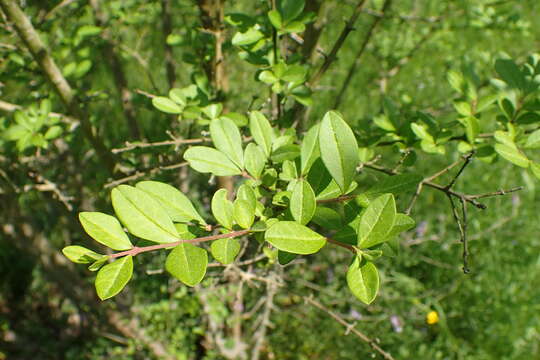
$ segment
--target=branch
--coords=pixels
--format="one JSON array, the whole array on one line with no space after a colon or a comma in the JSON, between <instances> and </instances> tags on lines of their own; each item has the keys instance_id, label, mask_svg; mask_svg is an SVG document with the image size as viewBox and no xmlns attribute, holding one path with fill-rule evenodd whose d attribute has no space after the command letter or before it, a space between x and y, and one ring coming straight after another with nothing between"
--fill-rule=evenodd
<instances>
[{"instance_id":1,"label":"branch","mask_svg":"<svg viewBox=\"0 0 540 360\"><path fill-rule=\"evenodd\" d=\"M124 256L135 256L141 253L162 249L174 247L184 243L198 243L211 241L219 239L228 238L232 238L242 236L250 233L250 230L241 230L223 234L214 235L192 239L184 239L173 242L154 245L142 247L134 247L129 250L116 253L108 256L111 258L116 258Z\"/></svg>"},{"instance_id":2,"label":"branch","mask_svg":"<svg viewBox=\"0 0 540 360\"><path fill-rule=\"evenodd\" d=\"M189 144L194 144L203 143L211 140L207 138L202 138L200 139L179 139L167 140L158 142L150 143L139 142L135 143L125 142L125 147L121 148L112 149L111 152L116 154L137 149L155 147L174 145L176 146L180 145Z\"/></svg>"},{"instance_id":3,"label":"branch","mask_svg":"<svg viewBox=\"0 0 540 360\"><path fill-rule=\"evenodd\" d=\"M377 351L384 359L389 360L394 360L391 354L388 353L381 348L377 344L374 340L370 338L360 331L355 328L355 324L349 323L340 316L323 305L315 300L311 297L304 296L303 298L305 302L321 310L327 314L335 320L342 325L346 327L347 333L351 332L363 341L369 344L373 350Z\"/></svg>"},{"instance_id":4,"label":"branch","mask_svg":"<svg viewBox=\"0 0 540 360\"><path fill-rule=\"evenodd\" d=\"M110 182L104 185L104 188L109 188L114 187L127 182L136 180L145 176L153 175L162 171L167 171L172 170L183 167L189 164L186 162L181 162L181 163L164 166L160 166L144 171L137 171L136 173L123 178L118 179Z\"/></svg>"},{"instance_id":5,"label":"branch","mask_svg":"<svg viewBox=\"0 0 540 360\"><path fill-rule=\"evenodd\" d=\"M6 15L9 20L12 21L20 38L21 38L37 63L38 63L46 77L53 86L70 113L80 120L83 133L87 140L91 143L100 159L112 174L115 164L115 160L111 153L107 150L102 140L94 135L91 124L86 113L82 109L72 89L52 58L29 20L17 4L15 0L0 0L0 7Z\"/></svg>"},{"instance_id":6,"label":"branch","mask_svg":"<svg viewBox=\"0 0 540 360\"><path fill-rule=\"evenodd\" d=\"M367 46L373 35L374 30L383 18L384 17L376 17L373 21L365 36L363 41L357 53L356 53L354 62L352 63L350 67L343 83L336 97L333 109L337 109L341 103L343 97L354 75ZM383 15L390 7L392 3L392 0L385 0L381 11Z\"/></svg>"},{"instance_id":7,"label":"branch","mask_svg":"<svg viewBox=\"0 0 540 360\"><path fill-rule=\"evenodd\" d=\"M339 37L328 55L320 68L315 75L311 78L309 82L312 87L317 84L320 79L328 69L333 62L337 59L337 54L339 50L343 45L346 39L350 33L354 30L354 26L361 12L366 0L359 0L351 16L345 25Z\"/></svg>"},{"instance_id":8,"label":"branch","mask_svg":"<svg viewBox=\"0 0 540 360\"><path fill-rule=\"evenodd\" d=\"M343 243L330 238L326 238L327 242L328 242L346 249L350 251L354 254L358 253L357 252L354 247L348 244Z\"/></svg>"},{"instance_id":9,"label":"branch","mask_svg":"<svg viewBox=\"0 0 540 360\"><path fill-rule=\"evenodd\" d=\"M72 126L76 126L79 124L79 120L64 114L52 112L47 115L51 117L59 118L67 123L71 124ZM15 104L14 104L0 100L0 109L1 111L10 112L14 112L18 110L24 109L25 108L19 105Z\"/></svg>"}]
</instances>

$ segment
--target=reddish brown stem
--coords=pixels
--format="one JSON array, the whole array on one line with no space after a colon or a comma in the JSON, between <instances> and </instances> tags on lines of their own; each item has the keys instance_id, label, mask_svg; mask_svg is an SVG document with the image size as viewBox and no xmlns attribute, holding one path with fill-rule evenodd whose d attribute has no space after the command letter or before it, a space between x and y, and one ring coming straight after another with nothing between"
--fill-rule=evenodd
<instances>
[{"instance_id":1,"label":"reddish brown stem","mask_svg":"<svg viewBox=\"0 0 540 360\"><path fill-rule=\"evenodd\" d=\"M167 248L175 247L183 243L197 243L211 241L224 238L230 238L242 236L248 234L251 230L241 230L223 234L214 235L192 239L187 239L179 240L174 242L154 245L142 247L133 247L132 249L113 254L108 257L112 258L116 258L129 255L134 256L141 253L146 252Z\"/></svg>"}]
</instances>

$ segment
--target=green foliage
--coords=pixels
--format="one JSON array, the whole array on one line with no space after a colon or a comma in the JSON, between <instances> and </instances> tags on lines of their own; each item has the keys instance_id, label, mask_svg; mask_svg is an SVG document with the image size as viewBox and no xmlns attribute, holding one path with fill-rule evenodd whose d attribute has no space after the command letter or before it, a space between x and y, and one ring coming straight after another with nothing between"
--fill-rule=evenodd
<instances>
[{"instance_id":1,"label":"green foliage","mask_svg":"<svg viewBox=\"0 0 540 360\"><path fill-rule=\"evenodd\" d=\"M47 50L37 53L18 37L19 22L2 7L8 26L1 29L1 95L0 108L8 113L0 121L0 192L4 222L0 243L19 248L40 263L32 283L44 294L64 286L57 274L67 275L60 303L75 314L81 310L98 313L87 300L80 274L59 266L53 256L60 247L68 259L98 273L94 284L101 300L118 296L129 282L131 287L114 301L136 308L149 334L156 339L170 339L175 358L201 358L200 349L206 346L204 358L244 358L249 347L269 358L353 358L370 356L346 337L328 336L344 330L326 322L303 302L307 285L349 323L365 317L366 330L399 358L533 358L539 351L532 345L538 336L538 323L517 311L534 288L525 274L533 273L538 251L532 231L526 244L510 231L503 240L469 243L472 267L482 272L465 281L454 271L461 255L467 268L466 241L485 229L507 229L508 220L484 219L470 209L485 207L484 200L524 182L534 195L534 177L540 179L540 55L526 55L538 34L537 6L533 1L415 2L366 2L361 6L329 1L226 2L222 3L114 1L97 4L30 2L23 7ZM87 353L93 358L153 358L152 347L136 339L122 340L122 346L103 339ZM0 274L19 273L10 264L21 257L0 250ZM292 310L273 313L273 332L264 332L269 320L257 317L263 306ZM84 209L106 209L110 205L103 186L110 188L114 216ZM77 211L84 231L99 244L89 245L72 218ZM440 323L425 325L424 314L436 310ZM511 333L501 345L484 334ZM423 235L424 223L442 228L436 235ZM0 308L16 309L16 301L0 298ZM262 340L261 344L240 338L242 331ZM54 59L60 72L54 78L47 69ZM518 321L523 334L501 324ZM396 317L406 323L402 329L387 320ZM177 280L193 289L188 289L161 272L163 267ZM460 238L464 249L457 250L451 241ZM78 358L80 354L70 349L65 358ZM243 321L251 323L253 332L237 324ZM455 202L442 209L444 196ZM483 310L498 320L482 319ZM519 217L521 228L532 226ZM112 163L105 167L110 148ZM513 267L520 260L526 270Z\"/></svg>"}]
</instances>

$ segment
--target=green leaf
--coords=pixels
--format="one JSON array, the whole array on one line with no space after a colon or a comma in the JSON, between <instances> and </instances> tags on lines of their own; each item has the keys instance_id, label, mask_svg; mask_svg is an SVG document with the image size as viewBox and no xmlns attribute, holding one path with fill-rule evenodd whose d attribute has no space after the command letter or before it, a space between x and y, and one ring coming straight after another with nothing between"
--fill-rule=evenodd
<instances>
[{"instance_id":1,"label":"green leaf","mask_svg":"<svg viewBox=\"0 0 540 360\"><path fill-rule=\"evenodd\" d=\"M499 143L494 146L496 152L501 156L512 163L520 167L526 168L529 167L530 160L522 153L521 153L517 147Z\"/></svg>"},{"instance_id":2,"label":"green leaf","mask_svg":"<svg viewBox=\"0 0 540 360\"><path fill-rule=\"evenodd\" d=\"M393 195L389 194L385 194L380 196L374 200L370 202L369 206L364 211L361 218L358 229L358 246L361 248L368 248L383 242L387 240L389 234L395 222L396 212L396 207Z\"/></svg>"},{"instance_id":3,"label":"green leaf","mask_svg":"<svg viewBox=\"0 0 540 360\"><path fill-rule=\"evenodd\" d=\"M367 194L376 194L389 193L398 194L411 191L415 191L418 185L423 179L423 177L417 174L400 174L386 177L375 184L364 193Z\"/></svg>"},{"instance_id":4,"label":"green leaf","mask_svg":"<svg viewBox=\"0 0 540 360\"><path fill-rule=\"evenodd\" d=\"M352 293L361 301L369 305L376 298L379 287L379 277L378 272L374 264L370 262L367 262L362 266L358 257L356 256L347 273L347 283Z\"/></svg>"},{"instance_id":5,"label":"green leaf","mask_svg":"<svg viewBox=\"0 0 540 360\"><path fill-rule=\"evenodd\" d=\"M237 193L237 198L240 199L245 200L254 208L256 207L257 199L255 192L252 187L245 183L238 188Z\"/></svg>"},{"instance_id":6,"label":"green leaf","mask_svg":"<svg viewBox=\"0 0 540 360\"><path fill-rule=\"evenodd\" d=\"M413 219L407 215L399 213L395 215L395 221L393 226L389 233L388 237L392 237L397 235L405 231L412 229L416 225L414 219Z\"/></svg>"},{"instance_id":7,"label":"green leaf","mask_svg":"<svg viewBox=\"0 0 540 360\"><path fill-rule=\"evenodd\" d=\"M278 250L278 260L279 264L284 265L288 264L289 263L294 260L297 256L297 254L290 253L285 251Z\"/></svg>"},{"instance_id":8,"label":"green leaf","mask_svg":"<svg viewBox=\"0 0 540 360\"><path fill-rule=\"evenodd\" d=\"M497 59L495 63L495 69L501 78L511 87L520 89L524 87L525 79L523 75L518 67L513 60L509 59Z\"/></svg>"},{"instance_id":9,"label":"green leaf","mask_svg":"<svg viewBox=\"0 0 540 360\"><path fill-rule=\"evenodd\" d=\"M267 157L265 155L260 146L259 146L254 143L249 143L245 150L244 157L245 167L250 175L257 179L260 178L265 166Z\"/></svg>"},{"instance_id":10,"label":"green leaf","mask_svg":"<svg viewBox=\"0 0 540 360\"><path fill-rule=\"evenodd\" d=\"M280 14L277 10L272 10L267 13L268 17L271 23L277 30L281 29L282 25L283 25L282 20L282 18Z\"/></svg>"},{"instance_id":11,"label":"green leaf","mask_svg":"<svg viewBox=\"0 0 540 360\"><path fill-rule=\"evenodd\" d=\"M80 264L93 262L103 257L105 255L100 254L81 246L75 245L67 246L62 249L63 254L71 261L75 263L80 263Z\"/></svg>"},{"instance_id":12,"label":"green leaf","mask_svg":"<svg viewBox=\"0 0 540 360\"><path fill-rule=\"evenodd\" d=\"M123 230L118 220L113 216L98 212L81 212L79 215L79 219L84 229L93 239L106 246L114 250L127 250L133 247L127 235Z\"/></svg>"},{"instance_id":13,"label":"green leaf","mask_svg":"<svg viewBox=\"0 0 540 360\"><path fill-rule=\"evenodd\" d=\"M249 201L237 198L234 202L233 206L233 210L234 218L237 224L241 227L245 229L250 228L254 221L255 215L255 208Z\"/></svg>"},{"instance_id":14,"label":"green leaf","mask_svg":"<svg viewBox=\"0 0 540 360\"><path fill-rule=\"evenodd\" d=\"M534 149L540 148L540 130L536 130L528 136L527 140L524 146L525 148Z\"/></svg>"},{"instance_id":15,"label":"green leaf","mask_svg":"<svg viewBox=\"0 0 540 360\"><path fill-rule=\"evenodd\" d=\"M107 255L101 255L103 256L91 264L88 268L88 270L93 271L91 272L97 271L106 263L109 258Z\"/></svg>"},{"instance_id":16,"label":"green leaf","mask_svg":"<svg viewBox=\"0 0 540 360\"><path fill-rule=\"evenodd\" d=\"M278 3L278 7L279 11L283 18L283 22L286 23L291 21L298 17L303 12L305 0L280 0Z\"/></svg>"},{"instance_id":17,"label":"green leaf","mask_svg":"<svg viewBox=\"0 0 540 360\"><path fill-rule=\"evenodd\" d=\"M342 227L342 219L340 214L336 211L330 208L324 207L317 207L314 215L312 221L318 225L324 228L332 230L340 230Z\"/></svg>"},{"instance_id":18,"label":"green leaf","mask_svg":"<svg viewBox=\"0 0 540 360\"><path fill-rule=\"evenodd\" d=\"M233 238L225 238L214 241L211 245L211 252L213 257L221 263L226 265L232 263L235 259L239 252L241 247L239 241Z\"/></svg>"},{"instance_id":19,"label":"green leaf","mask_svg":"<svg viewBox=\"0 0 540 360\"><path fill-rule=\"evenodd\" d=\"M191 202L182 192L170 185L161 182L153 181L143 181L136 184L136 188L144 191L158 201L174 222L188 222L194 220L202 224L206 224L206 223L196 210Z\"/></svg>"},{"instance_id":20,"label":"green leaf","mask_svg":"<svg viewBox=\"0 0 540 360\"><path fill-rule=\"evenodd\" d=\"M327 169L338 185L343 193L347 191L354 178L358 161L358 146L354 134L348 125L336 111L330 111L324 117L319 129L319 141L321 157Z\"/></svg>"},{"instance_id":21,"label":"green leaf","mask_svg":"<svg viewBox=\"0 0 540 360\"><path fill-rule=\"evenodd\" d=\"M206 272L208 261L208 255L206 250L189 243L182 243L174 248L167 257L165 266L168 272L172 274L176 278L185 284L192 287L198 284L203 279Z\"/></svg>"},{"instance_id":22,"label":"green leaf","mask_svg":"<svg viewBox=\"0 0 540 360\"><path fill-rule=\"evenodd\" d=\"M171 114L178 114L182 113L183 108L176 103L170 99L166 97L156 97L152 98L152 103L154 107L163 112Z\"/></svg>"},{"instance_id":23,"label":"green leaf","mask_svg":"<svg viewBox=\"0 0 540 360\"><path fill-rule=\"evenodd\" d=\"M305 255L315 253L321 249L326 243L326 238L305 226L301 225L296 222L290 221L280 221L271 226L265 233L265 240L280 250L296 254L301 254Z\"/></svg>"},{"instance_id":24,"label":"green leaf","mask_svg":"<svg viewBox=\"0 0 540 360\"><path fill-rule=\"evenodd\" d=\"M211 206L212 212L217 221L223 226L228 229L232 229L233 223L233 203L227 199L227 190L223 189L219 189L214 195L212 199Z\"/></svg>"},{"instance_id":25,"label":"green leaf","mask_svg":"<svg viewBox=\"0 0 540 360\"><path fill-rule=\"evenodd\" d=\"M210 133L214 144L217 149L223 153L242 170L244 166L244 159L242 145L242 139L238 128L232 120L225 118L211 120L210 127Z\"/></svg>"},{"instance_id":26,"label":"green leaf","mask_svg":"<svg viewBox=\"0 0 540 360\"><path fill-rule=\"evenodd\" d=\"M178 235L173 223L164 208L152 197L145 192L129 185L120 185L112 190L112 204L115 211L120 220L132 234L143 239L159 243L166 243L173 242L178 240Z\"/></svg>"},{"instance_id":27,"label":"green leaf","mask_svg":"<svg viewBox=\"0 0 540 360\"><path fill-rule=\"evenodd\" d=\"M258 41L264 37L264 34L255 27L250 27L247 31L243 32L238 32L233 36L232 40L232 44L235 46L244 46L252 44Z\"/></svg>"},{"instance_id":28,"label":"green leaf","mask_svg":"<svg viewBox=\"0 0 540 360\"><path fill-rule=\"evenodd\" d=\"M186 105L186 97L183 89L174 88L169 91L169 98L179 105L184 106Z\"/></svg>"},{"instance_id":29,"label":"green leaf","mask_svg":"<svg viewBox=\"0 0 540 360\"><path fill-rule=\"evenodd\" d=\"M191 167L197 171L204 173L211 173L217 176L227 176L240 175L242 172L225 154L213 148L202 146L192 146L185 152L184 157L189 163Z\"/></svg>"},{"instance_id":30,"label":"green leaf","mask_svg":"<svg viewBox=\"0 0 540 360\"><path fill-rule=\"evenodd\" d=\"M202 108L202 112L211 120L216 119L219 117L223 109L223 105L220 103L214 103Z\"/></svg>"},{"instance_id":31,"label":"green leaf","mask_svg":"<svg viewBox=\"0 0 540 360\"><path fill-rule=\"evenodd\" d=\"M293 217L296 221L303 225L307 224L311 220L315 213L316 207L315 193L307 181L303 180L299 180L294 187L291 198L290 205L290 210Z\"/></svg>"},{"instance_id":32,"label":"green leaf","mask_svg":"<svg viewBox=\"0 0 540 360\"><path fill-rule=\"evenodd\" d=\"M285 145L278 148L272 152L270 159L275 163L279 163L283 162L287 160L293 160L297 158L300 154L300 146L293 144L288 144L290 145Z\"/></svg>"},{"instance_id":33,"label":"green leaf","mask_svg":"<svg viewBox=\"0 0 540 360\"><path fill-rule=\"evenodd\" d=\"M272 147L272 143L275 137L275 135L271 126L267 119L261 112L257 111L252 111L249 116L250 120L249 128L250 126L250 131L255 141L261 148L263 150L266 157L269 157Z\"/></svg>"},{"instance_id":34,"label":"green leaf","mask_svg":"<svg viewBox=\"0 0 540 360\"><path fill-rule=\"evenodd\" d=\"M105 300L118 294L122 290L132 277L133 269L133 261L132 256L125 256L102 267L97 274L95 285L98 295L101 300Z\"/></svg>"},{"instance_id":35,"label":"green leaf","mask_svg":"<svg viewBox=\"0 0 540 360\"><path fill-rule=\"evenodd\" d=\"M307 132L302 142L301 147L301 174L304 175L308 173L315 160L320 157L319 144L318 138L319 136L319 125L315 125Z\"/></svg>"}]
</instances>

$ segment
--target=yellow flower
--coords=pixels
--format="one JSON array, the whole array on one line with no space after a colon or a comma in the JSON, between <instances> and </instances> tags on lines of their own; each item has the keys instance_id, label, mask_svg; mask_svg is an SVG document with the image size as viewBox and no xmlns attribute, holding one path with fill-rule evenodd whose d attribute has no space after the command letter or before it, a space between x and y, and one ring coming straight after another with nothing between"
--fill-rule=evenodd
<instances>
[{"instance_id":1,"label":"yellow flower","mask_svg":"<svg viewBox=\"0 0 540 360\"><path fill-rule=\"evenodd\" d=\"M439 319L438 313L435 311L431 311L427 314L426 319L426 323L430 325L434 325L434 324L438 323Z\"/></svg>"}]
</instances>

